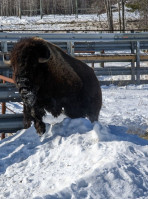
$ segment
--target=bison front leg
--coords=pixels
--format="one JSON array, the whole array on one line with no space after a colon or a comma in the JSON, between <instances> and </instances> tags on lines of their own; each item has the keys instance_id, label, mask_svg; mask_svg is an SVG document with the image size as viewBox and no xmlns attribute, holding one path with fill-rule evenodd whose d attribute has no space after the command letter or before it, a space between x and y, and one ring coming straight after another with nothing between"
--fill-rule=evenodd
<instances>
[{"instance_id":1,"label":"bison front leg","mask_svg":"<svg viewBox=\"0 0 148 199\"><path fill-rule=\"evenodd\" d=\"M31 108L25 104L24 105L23 109L24 117L24 128L26 129L30 127L31 125L32 118L31 115Z\"/></svg>"},{"instance_id":2,"label":"bison front leg","mask_svg":"<svg viewBox=\"0 0 148 199\"><path fill-rule=\"evenodd\" d=\"M37 106L36 107L32 107L31 110L31 115L33 118L35 128L37 132L40 136L44 134L46 129L45 126L45 125L42 120L42 119L45 114L45 113L44 109Z\"/></svg>"}]
</instances>

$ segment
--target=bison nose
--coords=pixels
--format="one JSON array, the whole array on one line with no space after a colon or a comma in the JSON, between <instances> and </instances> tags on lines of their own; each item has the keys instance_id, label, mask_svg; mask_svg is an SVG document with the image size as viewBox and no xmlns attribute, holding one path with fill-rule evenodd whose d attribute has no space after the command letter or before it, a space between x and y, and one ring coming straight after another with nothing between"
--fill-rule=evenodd
<instances>
[{"instance_id":1,"label":"bison nose","mask_svg":"<svg viewBox=\"0 0 148 199\"><path fill-rule=\"evenodd\" d=\"M22 87L21 86L21 85L18 81L17 84L18 88Z\"/></svg>"},{"instance_id":2,"label":"bison nose","mask_svg":"<svg viewBox=\"0 0 148 199\"><path fill-rule=\"evenodd\" d=\"M18 77L20 78L16 78L16 82L18 87L21 87L30 85L30 82L28 78L22 77Z\"/></svg>"},{"instance_id":3,"label":"bison nose","mask_svg":"<svg viewBox=\"0 0 148 199\"><path fill-rule=\"evenodd\" d=\"M22 88L20 92L22 94L27 94L28 92L29 91L25 88Z\"/></svg>"},{"instance_id":4,"label":"bison nose","mask_svg":"<svg viewBox=\"0 0 148 199\"><path fill-rule=\"evenodd\" d=\"M22 77L21 76L20 81L23 82L29 81L28 78L24 77Z\"/></svg>"}]
</instances>

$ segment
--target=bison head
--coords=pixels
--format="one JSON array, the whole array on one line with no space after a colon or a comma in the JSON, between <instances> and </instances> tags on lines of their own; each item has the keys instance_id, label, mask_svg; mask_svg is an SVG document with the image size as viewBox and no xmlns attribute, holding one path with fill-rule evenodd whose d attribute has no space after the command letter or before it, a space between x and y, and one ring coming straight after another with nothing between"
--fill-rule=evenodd
<instances>
[{"instance_id":1,"label":"bison head","mask_svg":"<svg viewBox=\"0 0 148 199\"><path fill-rule=\"evenodd\" d=\"M25 103L30 106L34 105L36 101L36 95L41 85L41 81L44 79L43 74L45 74L45 70L47 70L47 63L50 57L50 52L48 48L47 43L42 39L36 37L32 37L34 38L21 39L14 47L11 53L11 57L10 61L6 61L4 58L4 63L11 65L12 68L14 73L14 79L24 102Z\"/></svg>"}]
</instances>

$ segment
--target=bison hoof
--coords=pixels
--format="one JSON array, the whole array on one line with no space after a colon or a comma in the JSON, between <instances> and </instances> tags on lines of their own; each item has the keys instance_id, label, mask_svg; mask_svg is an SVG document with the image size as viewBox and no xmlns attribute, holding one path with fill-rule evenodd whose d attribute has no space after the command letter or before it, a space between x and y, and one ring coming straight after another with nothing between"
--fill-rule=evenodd
<instances>
[{"instance_id":1,"label":"bison hoof","mask_svg":"<svg viewBox=\"0 0 148 199\"><path fill-rule=\"evenodd\" d=\"M45 124L43 123L40 125L38 125L37 129L35 124L35 127L37 132L39 136L42 136L45 132L46 131Z\"/></svg>"},{"instance_id":2,"label":"bison hoof","mask_svg":"<svg viewBox=\"0 0 148 199\"><path fill-rule=\"evenodd\" d=\"M37 132L40 137L46 132L37 131Z\"/></svg>"},{"instance_id":3,"label":"bison hoof","mask_svg":"<svg viewBox=\"0 0 148 199\"><path fill-rule=\"evenodd\" d=\"M24 128L27 129L31 126L31 121L25 121L24 124Z\"/></svg>"}]
</instances>

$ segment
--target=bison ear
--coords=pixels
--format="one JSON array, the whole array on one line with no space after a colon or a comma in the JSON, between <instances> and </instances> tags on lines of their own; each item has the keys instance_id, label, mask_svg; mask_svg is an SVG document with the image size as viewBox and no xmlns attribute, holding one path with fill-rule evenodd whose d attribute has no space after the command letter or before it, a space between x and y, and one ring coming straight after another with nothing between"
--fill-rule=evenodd
<instances>
[{"instance_id":1,"label":"bison ear","mask_svg":"<svg viewBox=\"0 0 148 199\"><path fill-rule=\"evenodd\" d=\"M39 58L38 57L38 62L41 63L45 63L49 61L50 57L50 51L47 45L45 45L44 44L43 49Z\"/></svg>"},{"instance_id":2,"label":"bison ear","mask_svg":"<svg viewBox=\"0 0 148 199\"><path fill-rule=\"evenodd\" d=\"M3 54L3 61L5 65L10 66L11 66L10 54L5 54L7 53Z\"/></svg>"}]
</instances>

